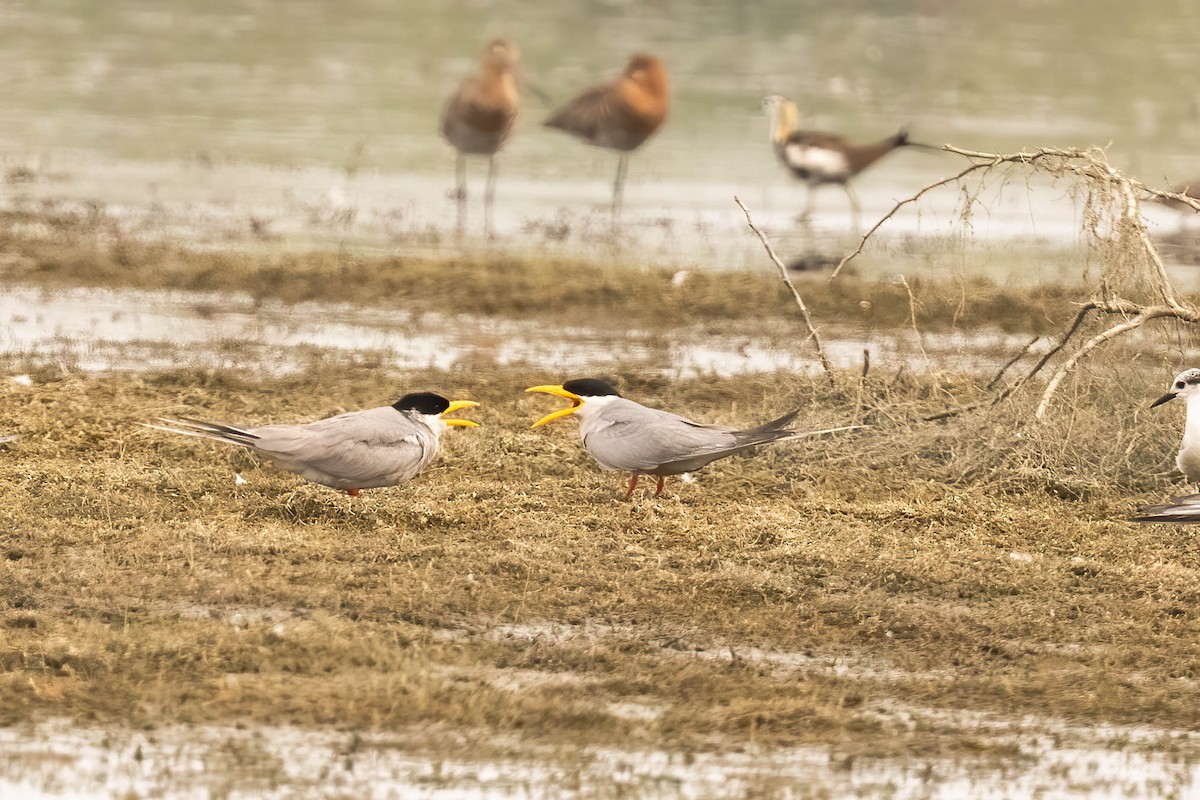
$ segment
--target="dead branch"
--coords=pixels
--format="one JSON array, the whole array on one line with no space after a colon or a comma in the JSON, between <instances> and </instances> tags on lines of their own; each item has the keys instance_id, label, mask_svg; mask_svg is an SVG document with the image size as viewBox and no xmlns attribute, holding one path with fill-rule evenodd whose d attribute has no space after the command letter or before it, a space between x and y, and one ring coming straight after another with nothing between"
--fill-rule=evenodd
<instances>
[{"instance_id":1,"label":"dead branch","mask_svg":"<svg viewBox=\"0 0 1200 800\"><path fill-rule=\"evenodd\" d=\"M874 225L862 236L855 250L841 259L829 277L831 282L836 278L844 266L863 252L868 241L881 227L905 206L916 202L931 191L946 185L959 183L962 179L975 172L988 171L1005 164L1017 163L1029 165L1050 158L1061 159L1086 158L1085 151L1074 149L1064 149L1044 148L1029 152L1021 152L1010 154L995 154L965 150L948 144L943 146L941 150L970 158L974 162L956 174L928 185L909 197L899 201Z\"/></svg>"},{"instance_id":2,"label":"dead branch","mask_svg":"<svg viewBox=\"0 0 1200 800\"><path fill-rule=\"evenodd\" d=\"M1167 317L1172 317L1195 323L1200 321L1200 315L1195 314L1179 313L1183 310L1168 306L1153 306L1143 308L1134 316L1109 328L1085 342L1060 365L1047 384L1035 413L1035 419L1041 419L1048 408L1053 395L1061 382L1075 367L1084 358L1097 348L1120 335L1140 327L1150 320Z\"/></svg>"},{"instance_id":3,"label":"dead branch","mask_svg":"<svg viewBox=\"0 0 1200 800\"><path fill-rule=\"evenodd\" d=\"M813 342L820 362L832 385L834 379L833 368L825 353L823 344L802 296L790 278L785 265L778 257L764 232L755 225L748 210L739 198L735 195L734 200L744 213L749 227L756 234L766 250L768 256L776 266L784 283L792 294L800 310L809 334Z\"/></svg>"},{"instance_id":4,"label":"dead branch","mask_svg":"<svg viewBox=\"0 0 1200 800\"><path fill-rule=\"evenodd\" d=\"M1021 358L1025 356L1036 343L1042 339L1040 335L1032 338L1025 346L1006 362L991 380L985 387L984 392L991 391L994 386L999 382L1012 366L1016 364Z\"/></svg>"},{"instance_id":5,"label":"dead branch","mask_svg":"<svg viewBox=\"0 0 1200 800\"><path fill-rule=\"evenodd\" d=\"M927 368L930 362L924 344L924 340L917 323L916 299L911 287L904 275L900 275L897 280L905 289L907 293L911 326L913 330L924 361Z\"/></svg>"},{"instance_id":6,"label":"dead branch","mask_svg":"<svg viewBox=\"0 0 1200 800\"><path fill-rule=\"evenodd\" d=\"M1005 400L1035 377L1052 359L1064 352L1087 317L1093 313L1118 316L1122 319L1081 344L1060 363L1047 383L1034 416L1042 419L1062 382L1086 357L1107 343L1156 319L1171 318L1194 324L1200 323L1200 308L1179 298L1140 211L1139 198L1175 201L1200 212L1200 201L1184 193L1152 187L1128 176L1110 164L1103 149L1039 148L1005 154L969 150L946 144L940 149L966 158L971 163L952 176L934 182L898 202L860 238L855 249L840 261L828 280L833 281L847 263L858 256L881 227L907 205L913 204L934 189L959 182L975 172L985 176L1003 166L1023 166L1058 178L1069 177L1083 182L1092 191L1106 192L1120 203L1111 220L1132 233L1150 268L1150 282L1161 303L1148 304L1122 297L1106 277L1057 342L1027 372L991 399L949 410L925 419L943 419ZM986 392L996 387L1003 376L1035 343L1030 341L987 385ZM1094 224L1090 229L1095 237L1100 235Z\"/></svg>"},{"instance_id":7,"label":"dead branch","mask_svg":"<svg viewBox=\"0 0 1200 800\"><path fill-rule=\"evenodd\" d=\"M1003 401L1037 375L1054 356L1061 352L1083 323L1089 314L1096 309L1096 305L1089 302L1081 308L1072 324L1059 340L1058 344L1048 350L1034 365L1030 370L1013 384L1001 392L993 401L993 405Z\"/></svg>"}]
</instances>

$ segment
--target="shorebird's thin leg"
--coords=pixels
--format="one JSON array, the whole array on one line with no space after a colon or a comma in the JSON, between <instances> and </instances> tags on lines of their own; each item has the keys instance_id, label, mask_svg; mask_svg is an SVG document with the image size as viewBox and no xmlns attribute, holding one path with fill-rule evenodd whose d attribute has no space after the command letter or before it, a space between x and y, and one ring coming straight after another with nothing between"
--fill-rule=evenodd
<instances>
[{"instance_id":1,"label":"shorebird's thin leg","mask_svg":"<svg viewBox=\"0 0 1200 800\"><path fill-rule=\"evenodd\" d=\"M656 498L660 496L663 490L665 480L665 476L659 476L658 478L657 487L654 496Z\"/></svg>"},{"instance_id":2,"label":"shorebird's thin leg","mask_svg":"<svg viewBox=\"0 0 1200 800\"><path fill-rule=\"evenodd\" d=\"M457 156L456 165L456 188L455 195L457 202L457 232L461 236L465 230L466 220L466 206L467 196L466 173L466 163L464 154L460 152Z\"/></svg>"},{"instance_id":3,"label":"shorebird's thin leg","mask_svg":"<svg viewBox=\"0 0 1200 800\"><path fill-rule=\"evenodd\" d=\"M614 225L619 222L623 200L623 186L625 179L627 169L628 153L620 153L613 191L612 217Z\"/></svg>"},{"instance_id":4,"label":"shorebird's thin leg","mask_svg":"<svg viewBox=\"0 0 1200 800\"><path fill-rule=\"evenodd\" d=\"M805 205L803 210L795 219L799 222L807 225L810 221L816 193L817 189L817 185L812 183L808 183L807 188Z\"/></svg>"},{"instance_id":5,"label":"shorebird's thin leg","mask_svg":"<svg viewBox=\"0 0 1200 800\"><path fill-rule=\"evenodd\" d=\"M849 183L844 183L843 187L849 199L852 213L852 222L853 230L856 234L860 228L860 215L861 209L859 201L856 194Z\"/></svg>"},{"instance_id":6,"label":"shorebird's thin leg","mask_svg":"<svg viewBox=\"0 0 1200 800\"><path fill-rule=\"evenodd\" d=\"M630 500L639 480L640 476L637 472L631 474L627 492L624 498L626 501Z\"/></svg>"},{"instance_id":7,"label":"shorebird's thin leg","mask_svg":"<svg viewBox=\"0 0 1200 800\"><path fill-rule=\"evenodd\" d=\"M491 238L493 231L492 212L495 189L495 154L489 156L488 171L485 193L485 204L484 208L485 220L484 224L485 236Z\"/></svg>"}]
</instances>

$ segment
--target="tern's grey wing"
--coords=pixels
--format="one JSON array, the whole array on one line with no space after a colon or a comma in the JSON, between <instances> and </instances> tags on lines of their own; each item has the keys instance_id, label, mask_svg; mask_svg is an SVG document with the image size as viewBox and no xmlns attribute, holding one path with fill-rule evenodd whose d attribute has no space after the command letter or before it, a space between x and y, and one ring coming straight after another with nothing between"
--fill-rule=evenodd
<instances>
[{"instance_id":1,"label":"tern's grey wing","mask_svg":"<svg viewBox=\"0 0 1200 800\"><path fill-rule=\"evenodd\" d=\"M714 461L762 444L799 435L785 427L799 414L795 411L747 431L698 423L673 413L647 408L631 401L623 400L614 403L595 417L593 425L581 429L586 447L603 466L613 469L668 475L694 471Z\"/></svg>"},{"instance_id":2,"label":"tern's grey wing","mask_svg":"<svg viewBox=\"0 0 1200 800\"><path fill-rule=\"evenodd\" d=\"M273 425L249 429L257 438L252 449L280 466L314 482L340 489L388 486L410 479L422 470L436 455L438 439L429 428L389 407L340 415L304 425Z\"/></svg>"},{"instance_id":3,"label":"tern's grey wing","mask_svg":"<svg viewBox=\"0 0 1200 800\"><path fill-rule=\"evenodd\" d=\"M1183 524L1200 523L1200 493L1173 498L1168 504L1150 506L1139 509L1135 516L1131 517L1131 521L1140 522L1153 522Z\"/></svg>"},{"instance_id":4,"label":"tern's grey wing","mask_svg":"<svg viewBox=\"0 0 1200 800\"><path fill-rule=\"evenodd\" d=\"M702 463L689 468L695 469L713 459L702 456L737 446L734 430L726 428L699 424L672 413L648 408L630 401L614 402L580 429L585 446L601 465L611 469L626 471L655 472L665 465L702 458Z\"/></svg>"}]
</instances>

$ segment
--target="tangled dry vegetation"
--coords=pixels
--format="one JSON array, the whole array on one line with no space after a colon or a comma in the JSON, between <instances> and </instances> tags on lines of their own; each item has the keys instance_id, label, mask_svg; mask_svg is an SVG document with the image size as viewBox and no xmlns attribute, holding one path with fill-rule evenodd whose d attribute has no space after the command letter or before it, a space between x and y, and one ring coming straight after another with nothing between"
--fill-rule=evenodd
<instances>
[{"instance_id":1,"label":"tangled dry vegetation","mask_svg":"<svg viewBox=\"0 0 1200 800\"><path fill-rule=\"evenodd\" d=\"M1172 282L1163 259L1140 210L1140 198L1175 203L1200 213L1200 202L1185 193L1156 188L1132 178L1110 164L1103 149L1043 148L1006 154L982 152L946 145L943 150L965 157L970 163L958 173L929 185L899 202L863 235L858 247L839 261L829 280L836 280L844 267L863 252L869 240L902 208L918 201L926 193L953 184L964 192L961 220L968 225L983 186L999 172L1001 181L1039 176L1072 181L1072 190L1085 196L1083 222L1098 268L1098 278L1088 297L1080 302L1073 322L1062 331L1053 349L1014 384L1000 388L996 401L1003 400L1030 381L1059 353L1064 357L1054 365L1034 414L1043 419L1064 379L1097 349L1156 320L1171 320L1188 325L1200 322L1200 309L1179 294ZM1072 341L1090 318L1102 318L1102 329L1078 343ZM810 323L810 333L819 352L821 346L819 336ZM979 179L972 187L963 183L969 176ZM802 310L805 304L797 293L796 299ZM821 356L826 370L831 367Z\"/></svg>"}]
</instances>

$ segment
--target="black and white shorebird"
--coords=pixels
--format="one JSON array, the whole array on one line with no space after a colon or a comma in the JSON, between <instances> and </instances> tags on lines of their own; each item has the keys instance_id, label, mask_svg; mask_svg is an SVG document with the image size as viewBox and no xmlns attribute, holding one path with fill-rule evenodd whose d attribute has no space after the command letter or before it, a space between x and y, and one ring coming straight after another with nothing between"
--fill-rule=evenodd
<instances>
[{"instance_id":1,"label":"black and white shorebird","mask_svg":"<svg viewBox=\"0 0 1200 800\"><path fill-rule=\"evenodd\" d=\"M859 201L848 181L899 147L910 146L929 147L910 142L906 131L902 130L880 141L854 145L838 134L817 131L801 130L799 110L794 102L785 96L775 94L765 97L762 102L770 121L770 140L779 160L792 174L807 184L808 189L805 208L799 216L800 220L807 220L811 214L816 190L826 184L842 186L851 204L854 226L857 230L860 211Z\"/></svg>"},{"instance_id":2,"label":"black and white shorebird","mask_svg":"<svg viewBox=\"0 0 1200 800\"><path fill-rule=\"evenodd\" d=\"M652 475L658 478L655 498L661 494L666 476L694 472L712 462L763 444L861 427L849 426L813 432L800 432L787 428L799 412L794 411L754 428L743 430L722 426L697 423L677 414L647 407L623 397L607 382L597 379L575 379L560 385L532 386L525 391L549 394L569 399L573 404L539 419L532 427L537 427L570 415L577 415L581 440L586 450L605 470L629 472L630 478L625 498L630 499L641 475Z\"/></svg>"},{"instance_id":3,"label":"black and white shorebird","mask_svg":"<svg viewBox=\"0 0 1200 800\"><path fill-rule=\"evenodd\" d=\"M438 453L440 433L453 426L476 427L477 423L463 419L447 419L445 415L480 404L467 400L450 400L433 393L409 393L392 405L346 413L304 424L277 424L243 428L222 423L183 418L178 419L160 418L161 424L144 424L148 427L243 446L278 466L309 481L340 490L356 498L361 490L397 485L413 478L426 468Z\"/></svg>"},{"instance_id":4,"label":"black and white shorebird","mask_svg":"<svg viewBox=\"0 0 1200 800\"><path fill-rule=\"evenodd\" d=\"M1190 483L1200 484L1200 369L1192 368L1179 373L1174 379L1168 392L1154 402L1151 407L1156 407L1177 398L1183 399L1186 404L1186 412L1184 433L1176 459L1176 465ZM1170 503L1142 508L1132 520L1137 522L1200 523L1200 493L1174 498Z\"/></svg>"}]
</instances>

